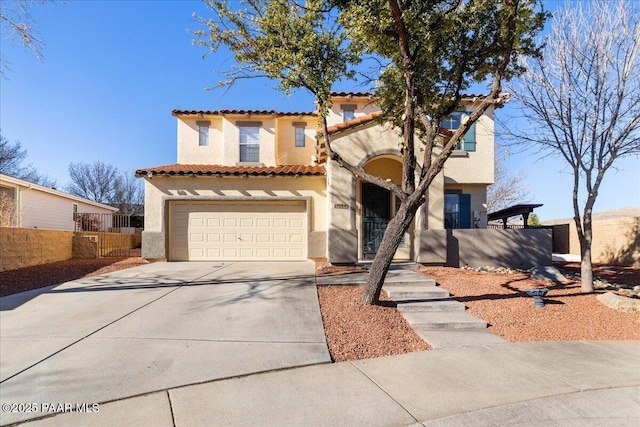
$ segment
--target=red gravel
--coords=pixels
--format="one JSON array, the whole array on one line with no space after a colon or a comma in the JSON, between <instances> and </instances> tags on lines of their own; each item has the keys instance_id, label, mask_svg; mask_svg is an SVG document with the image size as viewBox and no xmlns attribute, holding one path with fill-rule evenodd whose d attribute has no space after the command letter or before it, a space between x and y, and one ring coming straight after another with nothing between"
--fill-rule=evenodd
<instances>
[{"instance_id":1,"label":"red gravel","mask_svg":"<svg viewBox=\"0 0 640 427\"><path fill-rule=\"evenodd\" d=\"M318 286L318 292L325 332L331 356L335 362L350 360L356 360L426 350L430 349L429 345L420 338L397 310L394 303L390 301L382 301L382 305L374 306L364 305L361 301L363 286L347 286Z\"/></svg>"},{"instance_id":2,"label":"red gravel","mask_svg":"<svg viewBox=\"0 0 640 427\"><path fill-rule=\"evenodd\" d=\"M489 330L513 342L539 341L604 340L640 340L640 314L620 312L605 306L596 300L596 296L604 291L588 294L580 293L580 283L555 284L551 282L529 279L526 274L509 274L478 272L461 269L440 267L430 267L419 270L423 275L433 278L457 300L466 304L469 313L481 318L490 324ZM545 307L534 307L532 299L523 290L536 287L545 287L550 290L545 298Z\"/></svg>"}]
</instances>

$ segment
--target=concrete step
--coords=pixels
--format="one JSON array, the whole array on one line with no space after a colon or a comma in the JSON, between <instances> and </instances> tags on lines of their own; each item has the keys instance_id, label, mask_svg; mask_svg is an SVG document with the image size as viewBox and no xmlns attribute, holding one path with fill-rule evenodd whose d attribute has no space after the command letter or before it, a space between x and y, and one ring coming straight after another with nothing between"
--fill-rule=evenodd
<instances>
[{"instance_id":1,"label":"concrete step","mask_svg":"<svg viewBox=\"0 0 640 427\"><path fill-rule=\"evenodd\" d=\"M436 286L418 286L414 285L396 286L385 286L383 288L390 298L396 301L403 300L418 300L441 299L445 299L450 297L449 292Z\"/></svg>"},{"instance_id":2,"label":"concrete step","mask_svg":"<svg viewBox=\"0 0 640 427\"><path fill-rule=\"evenodd\" d=\"M455 329L451 330L433 329L420 326L414 327L414 331L425 341L430 344L432 348L464 347L468 346L507 343L507 340L486 330L480 329Z\"/></svg>"},{"instance_id":3,"label":"concrete step","mask_svg":"<svg viewBox=\"0 0 640 427\"><path fill-rule=\"evenodd\" d=\"M417 327L435 329L485 329L487 326L487 322L465 312L406 312L401 313L414 329Z\"/></svg>"},{"instance_id":4,"label":"concrete step","mask_svg":"<svg viewBox=\"0 0 640 427\"><path fill-rule=\"evenodd\" d=\"M414 281L410 278L393 278L386 277L384 284L385 287L410 286L436 286L436 280L432 279L421 276L417 276Z\"/></svg>"},{"instance_id":5,"label":"concrete step","mask_svg":"<svg viewBox=\"0 0 640 427\"><path fill-rule=\"evenodd\" d=\"M398 310L402 313L409 312L440 312L461 311L465 311L466 308L464 304L450 299L436 299L432 300L420 300L396 301Z\"/></svg>"}]
</instances>

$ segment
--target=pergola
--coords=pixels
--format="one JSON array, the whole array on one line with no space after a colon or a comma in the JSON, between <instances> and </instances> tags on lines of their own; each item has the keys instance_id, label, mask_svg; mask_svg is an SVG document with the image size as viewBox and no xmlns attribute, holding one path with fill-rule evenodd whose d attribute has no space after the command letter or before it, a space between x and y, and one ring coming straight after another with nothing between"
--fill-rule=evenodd
<instances>
[{"instance_id":1,"label":"pergola","mask_svg":"<svg viewBox=\"0 0 640 427\"><path fill-rule=\"evenodd\" d=\"M487 216L488 221L502 220L504 229L508 228L507 227L507 222L508 218L515 216L522 215L524 228L528 228L528 218L535 208L543 206L543 204L518 204L489 214Z\"/></svg>"}]
</instances>

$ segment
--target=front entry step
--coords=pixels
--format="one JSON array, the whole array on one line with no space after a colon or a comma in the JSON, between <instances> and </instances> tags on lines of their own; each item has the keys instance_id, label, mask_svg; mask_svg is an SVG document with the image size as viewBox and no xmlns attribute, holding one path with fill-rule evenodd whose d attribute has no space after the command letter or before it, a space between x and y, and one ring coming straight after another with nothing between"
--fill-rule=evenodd
<instances>
[{"instance_id":1,"label":"front entry step","mask_svg":"<svg viewBox=\"0 0 640 427\"><path fill-rule=\"evenodd\" d=\"M417 327L435 329L487 329L487 323L483 320L464 312L404 312L402 314L405 318L414 328Z\"/></svg>"},{"instance_id":2,"label":"front entry step","mask_svg":"<svg viewBox=\"0 0 640 427\"><path fill-rule=\"evenodd\" d=\"M426 301L414 300L405 301L399 300L396 301L398 311L402 313L417 312L440 312L461 311L465 311L466 308L464 304L450 299L435 299Z\"/></svg>"},{"instance_id":3,"label":"front entry step","mask_svg":"<svg viewBox=\"0 0 640 427\"><path fill-rule=\"evenodd\" d=\"M392 300L396 301L405 300L418 300L441 299L445 299L450 297L449 292L436 286L429 286L411 285L409 286L391 286L383 288Z\"/></svg>"},{"instance_id":4,"label":"front entry step","mask_svg":"<svg viewBox=\"0 0 640 427\"><path fill-rule=\"evenodd\" d=\"M477 329L462 329L450 330L432 329L419 326L412 328L422 339L430 344L433 349L452 347L498 344L509 342L509 341L487 330Z\"/></svg>"}]
</instances>

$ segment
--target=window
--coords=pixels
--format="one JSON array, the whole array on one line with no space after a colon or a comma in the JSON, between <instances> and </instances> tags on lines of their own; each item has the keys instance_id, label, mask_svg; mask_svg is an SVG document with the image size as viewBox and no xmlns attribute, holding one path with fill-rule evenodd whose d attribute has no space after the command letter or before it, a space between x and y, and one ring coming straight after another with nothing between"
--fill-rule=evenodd
<instances>
[{"instance_id":1,"label":"window","mask_svg":"<svg viewBox=\"0 0 640 427\"><path fill-rule=\"evenodd\" d=\"M355 110L357 109L357 105L353 104L342 104L341 106L343 122L346 122L355 118Z\"/></svg>"},{"instance_id":2,"label":"window","mask_svg":"<svg viewBox=\"0 0 640 427\"><path fill-rule=\"evenodd\" d=\"M74 203L72 205L73 220L74 222L77 221L78 211L78 205Z\"/></svg>"},{"instance_id":3,"label":"window","mask_svg":"<svg viewBox=\"0 0 640 427\"><path fill-rule=\"evenodd\" d=\"M471 228L471 221L470 198L470 194L452 193L445 193L445 207L444 209L445 229L467 229Z\"/></svg>"},{"instance_id":4,"label":"window","mask_svg":"<svg viewBox=\"0 0 640 427\"><path fill-rule=\"evenodd\" d=\"M459 128L463 121L464 117L470 115L466 112L459 111L451 114L451 116L446 119L442 120L441 127L448 130L455 131ZM472 151L476 151L475 130L475 122L467 132L464 137L462 143L457 145L455 148L457 150Z\"/></svg>"},{"instance_id":5,"label":"window","mask_svg":"<svg viewBox=\"0 0 640 427\"><path fill-rule=\"evenodd\" d=\"M240 134L239 140L240 150L240 162L259 162L260 159L259 154L259 132L260 128L257 126L240 126L239 130Z\"/></svg>"},{"instance_id":6,"label":"window","mask_svg":"<svg viewBox=\"0 0 640 427\"><path fill-rule=\"evenodd\" d=\"M199 135L199 146L208 146L209 144L209 130L210 122L208 121L197 121L196 124L198 125Z\"/></svg>"},{"instance_id":7,"label":"window","mask_svg":"<svg viewBox=\"0 0 640 427\"><path fill-rule=\"evenodd\" d=\"M295 147L305 147L305 129L304 124L300 125L301 124L294 124L295 128Z\"/></svg>"}]
</instances>

